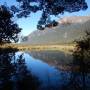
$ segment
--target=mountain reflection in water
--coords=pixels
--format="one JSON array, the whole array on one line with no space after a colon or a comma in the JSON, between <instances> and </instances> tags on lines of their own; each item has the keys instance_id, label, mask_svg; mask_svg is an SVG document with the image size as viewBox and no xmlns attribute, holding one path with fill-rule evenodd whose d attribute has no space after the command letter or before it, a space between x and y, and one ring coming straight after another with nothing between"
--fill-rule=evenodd
<instances>
[{"instance_id":1,"label":"mountain reflection in water","mask_svg":"<svg viewBox=\"0 0 90 90\"><path fill-rule=\"evenodd\" d=\"M46 49L45 51L29 51L28 53L30 54L30 56L34 57L35 58L43 61L49 64L50 65L54 66L59 69L60 68L61 69L61 66L63 66L65 70L65 67L66 67L66 69L68 69L66 66L69 66L72 65L73 62L73 57L72 57L72 54L66 53L60 51L50 51L49 50L47 51ZM65 67L64 67L65 66Z\"/></svg>"},{"instance_id":2,"label":"mountain reflection in water","mask_svg":"<svg viewBox=\"0 0 90 90\"><path fill-rule=\"evenodd\" d=\"M82 90L82 86L80 76L78 73L75 73L75 75L78 74L78 80L80 80L75 82L78 82L80 86L76 85L76 84L72 87L72 83L70 83L71 79L72 73L71 71L63 71L59 69L56 69L55 66L52 65L52 66L44 62L45 61L45 56L42 59L42 54L39 53L39 55L41 58L35 59L37 58L32 55L36 55L31 52L25 53L27 52L15 52L17 53L13 52L15 53L0 53L0 90L72 90L72 89L75 90L77 89ZM51 55L50 55L50 51L49 54L44 54L43 52L43 55L45 55L49 55L49 56L46 57L46 58L50 59L50 63L52 61L57 59L55 58L59 58L59 59L65 54L60 54L62 55L58 56L58 53L56 52L52 54L51 52ZM90 75L88 75L87 78L86 82L88 89L86 90L89 90L90 89L89 85L90 81L89 77ZM69 63L67 62L63 62L62 64L71 64L71 61L72 57L69 58L70 62ZM54 56L54 59L51 60L51 58L50 57L52 56L52 58L55 53L56 57ZM75 86L75 85L78 87L72 88L74 87ZM62 60L62 61L64 60L65 61L66 58ZM59 63L61 64L61 62ZM47 62L47 59L46 60Z\"/></svg>"},{"instance_id":3,"label":"mountain reflection in water","mask_svg":"<svg viewBox=\"0 0 90 90\"><path fill-rule=\"evenodd\" d=\"M67 84L68 81L69 83L70 73L65 72L57 70L57 69L54 68L56 67L52 67L50 66L46 63L45 63L42 61L38 59L36 59L32 57L28 54L24 53L25 58L27 67L29 71L30 70L31 71L33 75L37 76L40 80L41 82L42 80L42 88L44 89L50 87L48 88L52 87L50 88L55 88L55 90L58 88L60 88L63 84ZM15 54L17 55L16 56L21 53L19 52Z\"/></svg>"}]
</instances>

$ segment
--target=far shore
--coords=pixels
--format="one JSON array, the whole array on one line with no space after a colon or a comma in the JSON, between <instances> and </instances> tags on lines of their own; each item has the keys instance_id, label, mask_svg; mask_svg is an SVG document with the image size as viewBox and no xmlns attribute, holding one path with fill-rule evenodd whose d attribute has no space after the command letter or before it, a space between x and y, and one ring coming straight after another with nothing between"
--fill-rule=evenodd
<instances>
[{"instance_id":1,"label":"far shore","mask_svg":"<svg viewBox=\"0 0 90 90\"><path fill-rule=\"evenodd\" d=\"M53 45L36 45L22 44L3 44L5 45L0 45L0 48L6 48L11 47L12 48L16 48L21 51L32 50L39 50L37 51L41 50L39 51L44 50L57 50L65 52L69 53L67 52L72 52L74 50L75 46L75 44L67 44Z\"/></svg>"}]
</instances>

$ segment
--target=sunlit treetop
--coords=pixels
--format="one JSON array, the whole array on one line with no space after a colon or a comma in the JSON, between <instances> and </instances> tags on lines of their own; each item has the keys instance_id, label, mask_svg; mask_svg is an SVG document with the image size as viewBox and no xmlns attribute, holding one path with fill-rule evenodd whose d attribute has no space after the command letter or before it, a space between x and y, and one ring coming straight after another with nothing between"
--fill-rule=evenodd
<instances>
[{"instance_id":1,"label":"sunlit treetop","mask_svg":"<svg viewBox=\"0 0 90 90\"><path fill-rule=\"evenodd\" d=\"M86 0L15 0L19 3L19 7L12 6L11 9L14 13L18 12L17 14L18 18L24 17L28 17L29 16L31 12L36 13L38 11L42 11L42 15L39 21L38 22L37 28L40 30L42 30L46 27L50 27L55 25L55 26L59 24L55 21L51 21L47 19L51 16L49 15L54 15L56 16L60 14L63 14L65 12L70 12L70 13L72 12L76 12L82 10L86 10L88 7L85 1Z\"/></svg>"}]
</instances>

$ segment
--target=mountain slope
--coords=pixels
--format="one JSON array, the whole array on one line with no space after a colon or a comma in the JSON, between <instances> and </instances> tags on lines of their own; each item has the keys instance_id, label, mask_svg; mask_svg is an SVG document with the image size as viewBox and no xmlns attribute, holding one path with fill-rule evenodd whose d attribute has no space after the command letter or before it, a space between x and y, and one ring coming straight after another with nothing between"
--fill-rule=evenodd
<instances>
[{"instance_id":1,"label":"mountain slope","mask_svg":"<svg viewBox=\"0 0 90 90\"><path fill-rule=\"evenodd\" d=\"M41 31L37 30L33 32L27 36L29 38L25 41L24 42L24 43L33 44L41 44L39 45L44 44L57 44L70 43L77 39L78 39L84 35L86 30L90 30L90 16L75 16L71 17L66 17L60 20L59 23L60 23L59 26L58 26L54 28L46 28L45 30Z\"/></svg>"}]
</instances>

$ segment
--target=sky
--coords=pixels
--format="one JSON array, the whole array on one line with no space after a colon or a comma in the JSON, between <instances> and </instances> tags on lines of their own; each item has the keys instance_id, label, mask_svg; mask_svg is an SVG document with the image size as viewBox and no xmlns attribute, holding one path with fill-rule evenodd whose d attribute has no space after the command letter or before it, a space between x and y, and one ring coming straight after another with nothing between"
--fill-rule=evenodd
<instances>
[{"instance_id":1,"label":"sky","mask_svg":"<svg viewBox=\"0 0 90 90\"><path fill-rule=\"evenodd\" d=\"M26 18L22 18L18 19L16 18L14 19L17 24L18 24L21 29L22 27L22 31L21 34L25 36L29 35L30 33L38 29L36 28L37 26L37 24L41 15L41 13L39 10L38 12L33 14L32 12L30 15L30 17ZM88 5L88 9L84 11L82 11L71 13L66 12L62 15L61 15L55 19L59 19L67 16L86 16L90 15L90 0L86 0L86 1ZM0 4L4 4L8 3L6 4L9 5L13 5L18 4L14 1L16 0L0 0ZM54 18L55 18L55 17L54 16ZM6 3L5 3L5 2L6 2Z\"/></svg>"}]
</instances>

